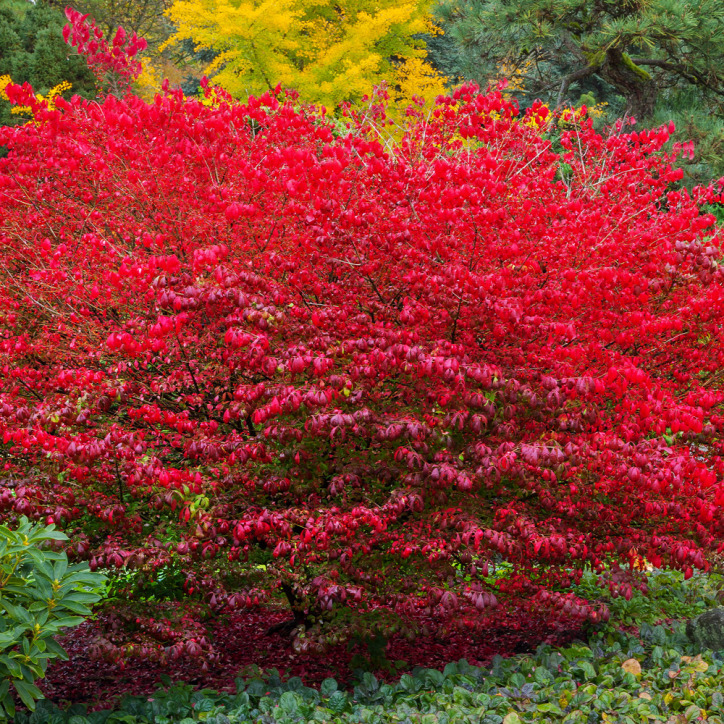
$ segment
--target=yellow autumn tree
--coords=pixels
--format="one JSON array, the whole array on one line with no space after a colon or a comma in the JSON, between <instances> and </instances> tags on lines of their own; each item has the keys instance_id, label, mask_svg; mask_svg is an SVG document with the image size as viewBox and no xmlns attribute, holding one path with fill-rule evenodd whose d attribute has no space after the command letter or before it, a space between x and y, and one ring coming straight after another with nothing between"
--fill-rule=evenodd
<instances>
[{"instance_id":1,"label":"yellow autumn tree","mask_svg":"<svg viewBox=\"0 0 724 724\"><path fill-rule=\"evenodd\" d=\"M175 0L167 14L178 29L170 43L192 42L196 49L215 52L215 60L204 70L215 82L240 99L250 94L258 95L280 84L298 91L302 100L334 108L341 101L356 101L385 79L389 83L392 97L398 100L416 94L428 99L444 91L444 80L426 61L425 45L419 34L434 32L429 13L430 0Z\"/></svg>"}]
</instances>

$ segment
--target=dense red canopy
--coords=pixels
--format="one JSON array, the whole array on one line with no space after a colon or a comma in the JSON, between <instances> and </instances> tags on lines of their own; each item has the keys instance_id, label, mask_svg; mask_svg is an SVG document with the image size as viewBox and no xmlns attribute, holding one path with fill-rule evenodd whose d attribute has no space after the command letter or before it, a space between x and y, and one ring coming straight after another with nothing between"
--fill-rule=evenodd
<instances>
[{"instance_id":1,"label":"dense red canopy","mask_svg":"<svg viewBox=\"0 0 724 724\"><path fill-rule=\"evenodd\" d=\"M0 409L1 515L52 519L73 535L71 553L100 567L146 569L170 563L216 608L250 606L277 591L284 591L298 618L326 615L348 627L343 611L385 610L411 621L420 610L482 626L494 607L516 603L583 620L600 621L606 610L563 593L587 565L623 595L639 582L633 569L641 555L656 565L703 569L722 536L722 314L724 307L721 236L701 206L713 192L672 190L680 174L660 152L668 129L600 137L584 117L552 120L539 105L523 115L497 91L485 95L467 87L440 101L431 116L411 116L403 139L387 145L381 110L335 122L271 94L243 105L210 92L204 102L167 91L149 104L132 95L66 103L55 112L36 107L36 123L0 131L11 153L0 162ZM513 564L512 574L499 579L491 575L502 560Z\"/></svg>"}]
</instances>

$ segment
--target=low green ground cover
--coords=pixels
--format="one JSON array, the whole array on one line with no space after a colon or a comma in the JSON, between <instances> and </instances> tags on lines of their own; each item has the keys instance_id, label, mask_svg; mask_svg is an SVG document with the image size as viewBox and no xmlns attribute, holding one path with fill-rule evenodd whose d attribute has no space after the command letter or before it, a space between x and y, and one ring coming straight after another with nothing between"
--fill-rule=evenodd
<instances>
[{"instance_id":1,"label":"low green ground cover","mask_svg":"<svg viewBox=\"0 0 724 724\"><path fill-rule=\"evenodd\" d=\"M414 722L422 724L513 724L555 721L585 724L590 722L707 721L716 723L724 721L724 676L720 653L691 651L680 625L671 630L644 624L639 638L625 634L599 633L586 645L580 643L557 651L543 645L533 656L497 657L489 669L470 666L464 661L449 664L443 672L420 668L391 685L381 684L367 672L352 692L338 690L335 680L327 679L318 690L306 687L298 677L284 682L274 672L263 679L237 680L237 693L219 693L177 684L158 691L152 698L128 697L116 711L89 712L77 705L64 712L41 702L33 715L17 717L17 724L109 724L113 722L169 724L205 721L209 724L243 723L284 724L307 722Z\"/></svg>"},{"instance_id":2,"label":"low green ground cover","mask_svg":"<svg viewBox=\"0 0 724 724\"><path fill-rule=\"evenodd\" d=\"M556 650L544 644L533 654L508 658L496 657L489 668L474 667L463 661L449 664L444 671L417 669L393 684L380 684L372 674L360 672L359 682L352 691L342 690L333 679L327 679L318 690L304 686L299 677L284 681L274 669L255 679L236 679L236 692L194 691L190 685L167 681L152 697L127 697L113 710L91 712L77 704L64 711L47 702L40 702L34 714L17 714L17 724L143 724L190 724L197 721L218 724L250 722L262 724L393 722L428 724L520 724L524 722L566 722L570 724L707 721L716 724L724 721L724 652L698 651L685 637L683 620L717 605L723 578L713 574L684 581L680 573L655 571L650 575L648 596L635 592L630 601L620 597L607 601L613 613L610 625L592 632L586 641ZM577 593L584 595L593 582L585 577Z\"/></svg>"}]
</instances>

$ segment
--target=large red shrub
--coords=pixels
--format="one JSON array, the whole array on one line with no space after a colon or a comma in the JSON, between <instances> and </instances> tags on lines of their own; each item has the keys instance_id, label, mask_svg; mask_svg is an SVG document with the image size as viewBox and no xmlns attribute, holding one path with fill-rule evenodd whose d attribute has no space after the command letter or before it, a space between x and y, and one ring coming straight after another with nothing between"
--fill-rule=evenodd
<instances>
[{"instance_id":1,"label":"large red shrub","mask_svg":"<svg viewBox=\"0 0 724 724\"><path fill-rule=\"evenodd\" d=\"M642 556L657 566L704 569L721 542L724 495L721 453L724 288L715 218L698 210L712 191L671 191L680 174L661 151L668 129L600 137L582 120L559 124L554 147L540 106L520 117L511 101L467 87L440 101L430 118L414 116L397 146L381 144L382 110L336 123L270 94L245 104L216 99L211 105L169 91L148 104L135 96L65 103L56 112L36 108L36 123L0 131L11 153L0 162L0 410L1 516L52 519L73 536L69 553L101 567L181 570L190 596L201 595L216 610L254 605L276 591L286 595L299 625L326 615L327 623L296 643L304 651L367 613L385 611L411 622L422 612L482 628L493 609L514 606L594 623L607 615L604 607L564 594L586 565L601 573L601 583L629 596ZM499 579L490 575L501 560L513 563L513 573Z\"/></svg>"}]
</instances>

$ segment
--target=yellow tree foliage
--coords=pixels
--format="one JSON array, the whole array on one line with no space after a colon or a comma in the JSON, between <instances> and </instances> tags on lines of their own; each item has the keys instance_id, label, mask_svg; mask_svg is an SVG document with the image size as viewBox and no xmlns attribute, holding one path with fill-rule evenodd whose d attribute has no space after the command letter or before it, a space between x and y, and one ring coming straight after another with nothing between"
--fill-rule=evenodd
<instances>
[{"instance_id":1,"label":"yellow tree foliage","mask_svg":"<svg viewBox=\"0 0 724 724\"><path fill-rule=\"evenodd\" d=\"M214 51L217 55L205 71L213 80L237 98L260 94L279 85L299 91L302 100L333 108L343 101L356 101L385 79L395 100L410 99L413 93L427 99L444 91L444 81L426 61L425 42L413 36L434 31L429 14L430 0L175 0L167 14L178 29L170 42L192 41L196 48Z\"/></svg>"}]
</instances>

